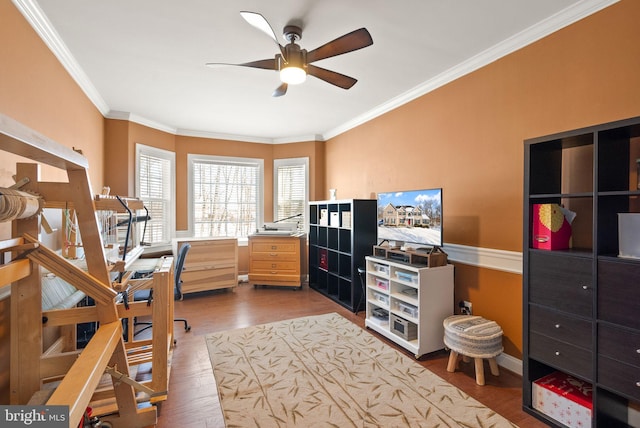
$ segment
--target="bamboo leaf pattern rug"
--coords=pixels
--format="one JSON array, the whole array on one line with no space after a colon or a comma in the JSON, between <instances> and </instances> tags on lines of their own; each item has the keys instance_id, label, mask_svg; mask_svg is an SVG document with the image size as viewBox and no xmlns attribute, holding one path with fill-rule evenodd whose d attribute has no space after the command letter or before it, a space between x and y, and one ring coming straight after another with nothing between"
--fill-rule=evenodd
<instances>
[{"instance_id":1,"label":"bamboo leaf pattern rug","mask_svg":"<svg viewBox=\"0 0 640 428\"><path fill-rule=\"evenodd\" d=\"M431 427L516 427L512 423L396 350L336 313L300 318L207 335L206 340L227 427Z\"/></svg>"}]
</instances>

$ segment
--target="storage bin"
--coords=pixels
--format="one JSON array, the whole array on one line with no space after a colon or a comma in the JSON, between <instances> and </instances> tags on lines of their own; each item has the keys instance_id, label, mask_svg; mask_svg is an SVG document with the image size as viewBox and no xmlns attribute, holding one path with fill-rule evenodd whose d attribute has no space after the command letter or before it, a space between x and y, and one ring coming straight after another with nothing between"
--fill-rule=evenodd
<instances>
[{"instance_id":1,"label":"storage bin","mask_svg":"<svg viewBox=\"0 0 640 428\"><path fill-rule=\"evenodd\" d=\"M413 273L401 271L396 271L395 274L398 279L404 281L416 284L418 283L418 275L417 273Z\"/></svg>"},{"instance_id":2,"label":"storage bin","mask_svg":"<svg viewBox=\"0 0 640 428\"><path fill-rule=\"evenodd\" d=\"M418 308L412 305L403 302L397 301L396 302L396 310L401 313L405 315L407 315L416 318L418 317Z\"/></svg>"},{"instance_id":3,"label":"storage bin","mask_svg":"<svg viewBox=\"0 0 640 428\"><path fill-rule=\"evenodd\" d=\"M618 213L619 252L619 257L626 258L640 258L640 213Z\"/></svg>"},{"instance_id":4,"label":"storage bin","mask_svg":"<svg viewBox=\"0 0 640 428\"><path fill-rule=\"evenodd\" d=\"M387 275L389 274L389 266L387 265L377 264L377 262L374 266L376 272L379 273Z\"/></svg>"},{"instance_id":5,"label":"storage bin","mask_svg":"<svg viewBox=\"0 0 640 428\"><path fill-rule=\"evenodd\" d=\"M389 281L384 279L376 278L375 281L376 286L381 289L387 291L389 290Z\"/></svg>"},{"instance_id":6,"label":"storage bin","mask_svg":"<svg viewBox=\"0 0 640 428\"><path fill-rule=\"evenodd\" d=\"M532 386L532 399L534 408L557 421L569 427L578 427L582 428L591 426L592 410L592 385L561 372L554 372L534 382Z\"/></svg>"},{"instance_id":7,"label":"storage bin","mask_svg":"<svg viewBox=\"0 0 640 428\"><path fill-rule=\"evenodd\" d=\"M387 306L389 305L389 296L382 294L383 293L374 292L374 299L383 304Z\"/></svg>"}]
</instances>

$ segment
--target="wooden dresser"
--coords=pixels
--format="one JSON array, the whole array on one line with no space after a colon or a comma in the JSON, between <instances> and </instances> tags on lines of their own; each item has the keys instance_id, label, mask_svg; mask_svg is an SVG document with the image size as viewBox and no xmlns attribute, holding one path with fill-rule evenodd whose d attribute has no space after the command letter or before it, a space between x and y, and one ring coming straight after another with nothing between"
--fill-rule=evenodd
<instances>
[{"instance_id":1,"label":"wooden dresser","mask_svg":"<svg viewBox=\"0 0 640 428\"><path fill-rule=\"evenodd\" d=\"M191 243L191 248L187 254L182 275L182 294L188 293L236 287L238 283L238 248L237 239L233 238L179 238L174 240L173 251L175 255L181 246L187 243Z\"/></svg>"},{"instance_id":2,"label":"wooden dresser","mask_svg":"<svg viewBox=\"0 0 640 428\"><path fill-rule=\"evenodd\" d=\"M304 280L303 263L305 252L306 238L304 234L286 235L264 235L256 234L249 237L249 284L294 287L301 287Z\"/></svg>"}]
</instances>

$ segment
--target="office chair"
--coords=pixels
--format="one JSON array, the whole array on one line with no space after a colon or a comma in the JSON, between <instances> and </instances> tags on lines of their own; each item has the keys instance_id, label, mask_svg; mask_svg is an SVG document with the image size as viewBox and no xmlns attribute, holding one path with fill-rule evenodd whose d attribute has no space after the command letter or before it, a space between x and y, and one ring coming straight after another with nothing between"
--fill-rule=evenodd
<instances>
[{"instance_id":1,"label":"office chair","mask_svg":"<svg viewBox=\"0 0 640 428\"><path fill-rule=\"evenodd\" d=\"M174 300L182 300L183 296L181 290L181 286L182 282L181 278L181 274L184 269L184 263L188 252L191 247L190 243L185 243L180 248L176 261L174 271ZM145 289L134 292L134 301L148 301L152 296L151 289ZM139 322L134 319L134 337L138 334L147 329L152 327L152 322ZM191 330L191 327L185 318L174 318L174 322L180 322L184 323L184 328L187 332ZM136 325L146 325L142 329L135 331Z\"/></svg>"}]
</instances>

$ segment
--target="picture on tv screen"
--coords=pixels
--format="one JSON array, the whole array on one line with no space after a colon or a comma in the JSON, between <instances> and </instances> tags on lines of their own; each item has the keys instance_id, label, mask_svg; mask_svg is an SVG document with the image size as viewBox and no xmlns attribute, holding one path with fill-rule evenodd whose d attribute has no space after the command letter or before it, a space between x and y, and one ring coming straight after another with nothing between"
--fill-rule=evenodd
<instances>
[{"instance_id":1,"label":"picture on tv screen","mask_svg":"<svg viewBox=\"0 0 640 428\"><path fill-rule=\"evenodd\" d=\"M377 215L378 223L377 236L379 243L383 240L439 247L443 246L442 227L442 188L382 193L377 193Z\"/></svg>"}]
</instances>

